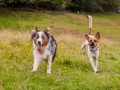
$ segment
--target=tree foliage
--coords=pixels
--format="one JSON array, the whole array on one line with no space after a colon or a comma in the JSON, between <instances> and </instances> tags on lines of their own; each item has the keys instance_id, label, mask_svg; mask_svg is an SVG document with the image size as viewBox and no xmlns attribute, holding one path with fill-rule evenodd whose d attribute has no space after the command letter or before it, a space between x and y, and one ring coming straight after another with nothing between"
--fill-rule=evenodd
<instances>
[{"instance_id":1,"label":"tree foliage","mask_svg":"<svg viewBox=\"0 0 120 90\"><path fill-rule=\"evenodd\" d=\"M101 12L112 11L116 10L116 8L120 6L120 0L71 0L71 2L69 2L67 8L73 11L78 11L76 10L81 11L97 12Z\"/></svg>"},{"instance_id":2,"label":"tree foliage","mask_svg":"<svg viewBox=\"0 0 120 90\"><path fill-rule=\"evenodd\" d=\"M0 6L9 7L24 7L22 6L32 7L36 9L40 8L44 9L53 10L61 10L65 9L73 11L83 11L96 12L100 12L113 11L117 9L119 6L120 8L120 0L0 0Z\"/></svg>"}]
</instances>

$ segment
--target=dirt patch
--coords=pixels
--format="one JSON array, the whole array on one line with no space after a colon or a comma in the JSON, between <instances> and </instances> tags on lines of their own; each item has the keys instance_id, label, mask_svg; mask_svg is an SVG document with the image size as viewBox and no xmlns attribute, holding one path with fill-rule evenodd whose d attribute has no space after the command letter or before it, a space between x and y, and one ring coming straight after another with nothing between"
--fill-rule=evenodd
<instances>
[{"instance_id":1,"label":"dirt patch","mask_svg":"<svg viewBox=\"0 0 120 90\"><path fill-rule=\"evenodd\" d=\"M58 34L68 35L72 35L76 37L83 37L84 33L80 31L76 30L69 29L61 28L55 28L54 31Z\"/></svg>"}]
</instances>

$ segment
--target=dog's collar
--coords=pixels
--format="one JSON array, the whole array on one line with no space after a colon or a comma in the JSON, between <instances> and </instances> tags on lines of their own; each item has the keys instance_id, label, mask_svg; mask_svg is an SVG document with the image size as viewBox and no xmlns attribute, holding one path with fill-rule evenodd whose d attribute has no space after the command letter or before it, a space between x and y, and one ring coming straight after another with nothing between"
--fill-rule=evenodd
<instances>
[{"instance_id":1,"label":"dog's collar","mask_svg":"<svg viewBox=\"0 0 120 90\"><path fill-rule=\"evenodd\" d=\"M99 46L97 46L93 49L90 47L89 46L90 51L94 52L98 50L99 48Z\"/></svg>"}]
</instances>

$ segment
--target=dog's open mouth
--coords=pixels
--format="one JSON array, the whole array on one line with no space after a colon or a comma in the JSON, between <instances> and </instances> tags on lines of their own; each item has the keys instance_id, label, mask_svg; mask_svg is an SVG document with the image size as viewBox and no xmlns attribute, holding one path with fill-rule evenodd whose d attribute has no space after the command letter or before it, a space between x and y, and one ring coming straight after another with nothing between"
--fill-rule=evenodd
<instances>
[{"instance_id":1,"label":"dog's open mouth","mask_svg":"<svg viewBox=\"0 0 120 90\"><path fill-rule=\"evenodd\" d=\"M42 45L40 44L39 43L37 47L38 51L41 51L42 49Z\"/></svg>"},{"instance_id":2,"label":"dog's open mouth","mask_svg":"<svg viewBox=\"0 0 120 90\"><path fill-rule=\"evenodd\" d=\"M89 47L93 48L92 49L96 47L93 45Z\"/></svg>"}]
</instances>

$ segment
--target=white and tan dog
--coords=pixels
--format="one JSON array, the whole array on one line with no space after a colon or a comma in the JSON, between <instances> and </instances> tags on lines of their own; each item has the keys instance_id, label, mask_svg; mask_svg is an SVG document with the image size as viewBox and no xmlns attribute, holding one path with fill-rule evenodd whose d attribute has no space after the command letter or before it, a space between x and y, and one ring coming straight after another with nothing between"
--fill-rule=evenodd
<instances>
[{"instance_id":1,"label":"white and tan dog","mask_svg":"<svg viewBox=\"0 0 120 90\"><path fill-rule=\"evenodd\" d=\"M51 72L51 65L56 55L57 46L56 41L53 36L50 35L50 29L48 28L45 30L43 31L39 30L36 26L32 32L31 38L33 43L33 49L34 61L33 70L30 72L35 72L37 69L39 65L40 64L44 61L48 62L47 63L47 74L50 74Z\"/></svg>"},{"instance_id":2,"label":"white and tan dog","mask_svg":"<svg viewBox=\"0 0 120 90\"><path fill-rule=\"evenodd\" d=\"M85 39L82 45L83 53L85 54L87 50L89 59L91 65L94 70L95 73L99 73L98 68L98 63L99 51L99 47L98 43L100 39L100 34L98 31L95 36L95 37L91 35L92 27L92 18L89 14L88 16L89 20L89 30L88 34L85 34ZM93 59L94 57L95 61L94 63Z\"/></svg>"}]
</instances>

